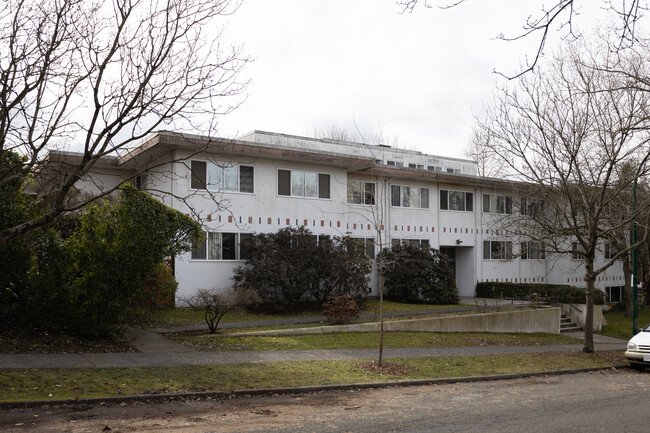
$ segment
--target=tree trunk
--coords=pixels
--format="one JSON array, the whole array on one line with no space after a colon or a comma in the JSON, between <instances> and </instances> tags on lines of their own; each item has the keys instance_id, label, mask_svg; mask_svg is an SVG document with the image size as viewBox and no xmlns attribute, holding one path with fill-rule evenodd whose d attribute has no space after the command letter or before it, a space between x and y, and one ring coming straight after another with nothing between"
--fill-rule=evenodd
<instances>
[{"instance_id":1,"label":"tree trunk","mask_svg":"<svg viewBox=\"0 0 650 433\"><path fill-rule=\"evenodd\" d=\"M595 278L594 271L593 258L587 258L585 262L586 290L586 312L584 329L585 335L583 352L588 353L594 353L593 332L594 302Z\"/></svg>"}]
</instances>

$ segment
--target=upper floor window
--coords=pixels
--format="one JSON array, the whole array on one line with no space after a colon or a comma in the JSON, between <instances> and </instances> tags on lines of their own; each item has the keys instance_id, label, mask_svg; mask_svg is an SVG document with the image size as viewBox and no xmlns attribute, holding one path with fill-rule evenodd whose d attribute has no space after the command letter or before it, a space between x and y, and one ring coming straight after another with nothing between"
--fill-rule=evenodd
<instances>
[{"instance_id":1,"label":"upper floor window","mask_svg":"<svg viewBox=\"0 0 650 433\"><path fill-rule=\"evenodd\" d=\"M354 204L362 204L375 205L375 183L369 182L349 180L347 184L347 202Z\"/></svg>"},{"instance_id":2,"label":"upper floor window","mask_svg":"<svg viewBox=\"0 0 650 433\"><path fill-rule=\"evenodd\" d=\"M521 253L520 257L522 260L545 259L545 250L541 242L535 241L526 241L521 243Z\"/></svg>"},{"instance_id":3,"label":"upper floor window","mask_svg":"<svg viewBox=\"0 0 650 433\"><path fill-rule=\"evenodd\" d=\"M391 205L397 207L407 207L429 209L429 189L427 188L414 187L395 185L391 185Z\"/></svg>"},{"instance_id":4,"label":"upper floor window","mask_svg":"<svg viewBox=\"0 0 650 433\"><path fill-rule=\"evenodd\" d=\"M472 212L473 210L473 193L461 191L440 190L440 209L443 210L465 211Z\"/></svg>"},{"instance_id":5,"label":"upper floor window","mask_svg":"<svg viewBox=\"0 0 650 433\"><path fill-rule=\"evenodd\" d=\"M254 234L240 233L207 232L205 241L201 244L192 245L191 260L248 260L250 257L250 243Z\"/></svg>"},{"instance_id":6,"label":"upper floor window","mask_svg":"<svg viewBox=\"0 0 650 433\"><path fill-rule=\"evenodd\" d=\"M506 214L512 214L512 202L511 197L503 195L487 194L483 194L483 213Z\"/></svg>"},{"instance_id":7,"label":"upper floor window","mask_svg":"<svg viewBox=\"0 0 650 433\"><path fill-rule=\"evenodd\" d=\"M606 242L604 246L604 253L605 259L610 260L614 258L618 252L616 248L609 242Z\"/></svg>"},{"instance_id":8,"label":"upper floor window","mask_svg":"<svg viewBox=\"0 0 650 433\"><path fill-rule=\"evenodd\" d=\"M577 242L572 242L571 247L571 258L575 260L581 259L583 257L584 253L584 249L581 243Z\"/></svg>"},{"instance_id":9,"label":"upper floor window","mask_svg":"<svg viewBox=\"0 0 650 433\"><path fill-rule=\"evenodd\" d=\"M544 203L542 200L534 198L521 198L520 207L520 211L521 215L525 215L534 216L539 215L543 211L544 207Z\"/></svg>"},{"instance_id":10,"label":"upper floor window","mask_svg":"<svg viewBox=\"0 0 650 433\"><path fill-rule=\"evenodd\" d=\"M330 199L330 175L322 173L278 169L278 195L285 196L306 197Z\"/></svg>"},{"instance_id":11,"label":"upper floor window","mask_svg":"<svg viewBox=\"0 0 650 433\"><path fill-rule=\"evenodd\" d=\"M487 240L483 242L483 260L504 260L513 258L512 249L512 241L491 241Z\"/></svg>"},{"instance_id":12,"label":"upper floor window","mask_svg":"<svg viewBox=\"0 0 650 433\"><path fill-rule=\"evenodd\" d=\"M219 191L226 191L250 193L254 193L254 168L251 166L239 165L227 163L215 163L203 161L191 161L191 188L196 189L205 189Z\"/></svg>"}]
</instances>

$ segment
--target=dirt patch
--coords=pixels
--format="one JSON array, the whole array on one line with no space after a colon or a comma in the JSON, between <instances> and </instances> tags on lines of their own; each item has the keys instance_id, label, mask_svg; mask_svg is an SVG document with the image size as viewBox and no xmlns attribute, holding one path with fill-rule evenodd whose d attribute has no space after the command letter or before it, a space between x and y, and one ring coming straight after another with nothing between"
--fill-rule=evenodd
<instances>
[{"instance_id":1,"label":"dirt patch","mask_svg":"<svg viewBox=\"0 0 650 433\"><path fill-rule=\"evenodd\" d=\"M364 362L357 364L359 368L365 371L373 372L377 372L381 374L381 375L400 376L406 375L412 372L414 368L406 365L384 362L379 367L375 361L370 361L368 362Z\"/></svg>"}]
</instances>

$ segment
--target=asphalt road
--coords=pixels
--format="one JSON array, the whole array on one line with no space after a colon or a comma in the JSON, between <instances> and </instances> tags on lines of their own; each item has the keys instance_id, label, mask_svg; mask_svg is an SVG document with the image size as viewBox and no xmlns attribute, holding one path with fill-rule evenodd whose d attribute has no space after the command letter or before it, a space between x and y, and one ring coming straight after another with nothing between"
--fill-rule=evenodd
<instances>
[{"instance_id":1,"label":"asphalt road","mask_svg":"<svg viewBox=\"0 0 650 433\"><path fill-rule=\"evenodd\" d=\"M650 372L640 373L628 370L610 370L605 372L486 382L322 393L301 395L240 398L227 400L115 405L76 408L68 407L0 411L0 431L7 432L210 432L428 432L644 432L650 431L647 413L650 400Z\"/></svg>"}]
</instances>

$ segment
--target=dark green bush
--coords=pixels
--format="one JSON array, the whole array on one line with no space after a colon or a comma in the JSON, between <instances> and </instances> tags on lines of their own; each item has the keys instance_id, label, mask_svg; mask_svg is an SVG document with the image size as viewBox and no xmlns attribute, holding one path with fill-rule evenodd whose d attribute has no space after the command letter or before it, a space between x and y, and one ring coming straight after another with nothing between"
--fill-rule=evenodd
<instances>
[{"instance_id":1,"label":"dark green bush","mask_svg":"<svg viewBox=\"0 0 650 433\"><path fill-rule=\"evenodd\" d=\"M383 253L384 276L387 298L393 300L401 302L439 304L455 304L459 302L454 276L448 264L447 258L435 249L418 245L405 244L391 249L385 249Z\"/></svg>"},{"instance_id":2,"label":"dark green bush","mask_svg":"<svg viewBox=\"0 0 650 433\"><path fill-rule=\"evenodd\" d=\"M284 228L275 233L253 235L250 245L251 256L247 264L236 269L233 278L236 290L249 289L255 290L264 302L264 308L268 311L285 311L303 307L315 301L320 305L340 295L350 295L357 298L367 294L368 276L371 269L370 259L366 257L363 246L348 237L321 238L320 244L307 228Z\"/></svg>"},{"instance_id":3,"label":"dark green bush","mask_svg":"<svg viewBox=\"0 0 650 433\"><path fill-rule=\"evenodd\" d=\"M482 298L505 298L523 300L528 300L531 294L536 293L546 301L552 303L569 303L584 304L586 297L586 289L567 285L557 285L541 283L533 284L498 282L482 282L477 284L476 289L476 296ZM604 304L604 295L602 291L595 289L594 303L598 305Z\"/></svg>"}]
</instances>

